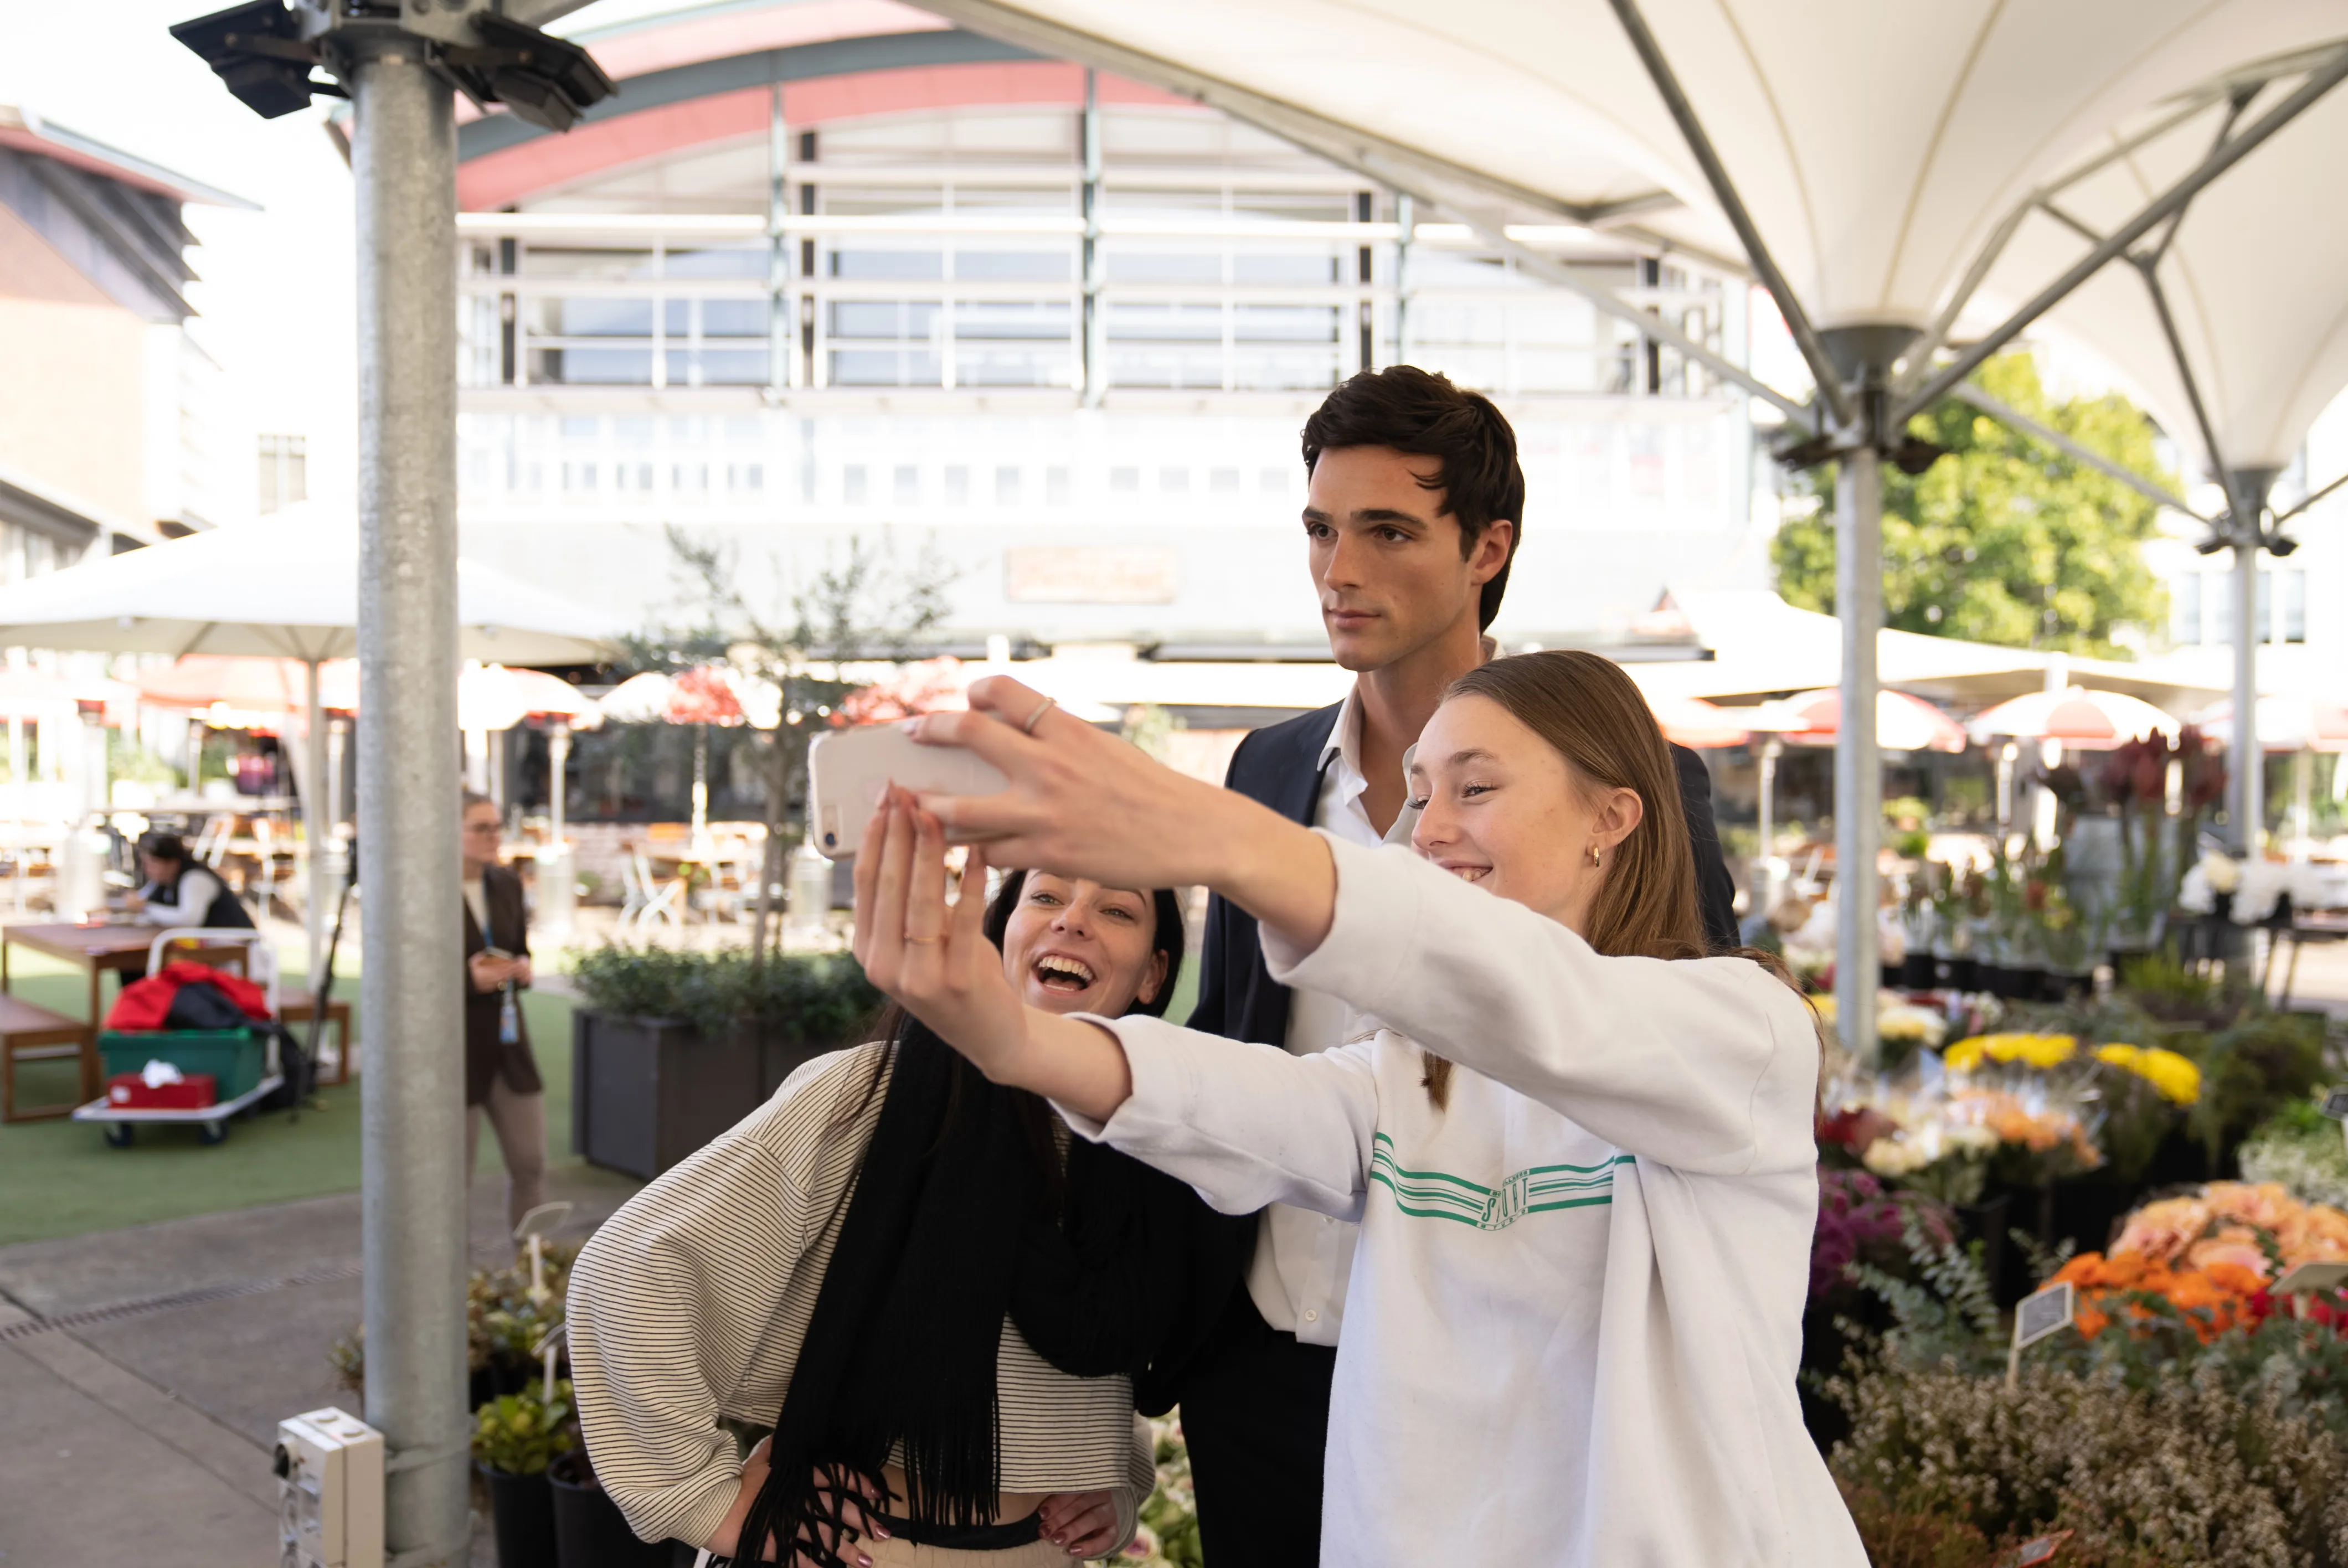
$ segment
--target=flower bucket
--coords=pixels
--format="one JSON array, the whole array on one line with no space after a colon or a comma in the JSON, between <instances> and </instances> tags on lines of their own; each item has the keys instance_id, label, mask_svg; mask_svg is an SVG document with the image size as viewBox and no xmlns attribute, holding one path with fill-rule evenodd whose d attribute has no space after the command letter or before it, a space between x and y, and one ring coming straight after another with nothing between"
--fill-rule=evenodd
<instances>
[{"instance_id":1,"label":"flower bucket","mask_svg":"<svg viewBox=\"0 0 2348 1568\"><path fill-rule=\"evenodd\" d=\"M668 1568L671 1550L666 1542L644 1542L634 1535L617 1504L598 1483L584 1454L575 1451L557 1458L546 1474L551 1489L552 1515L558 1568Z\"/></svg>"},{"instance_id":2,"label":"flower bucket","mask_svg":"<svg viewBox=\"0 0 2348 1568\"><path fill-rule=\"evenodd\" d=\"M559 1568L551 1485L545 1473L516 1474L476 1463L476 1469L485 1480L491 1496L493 1526L499 1568Z\"/></svg>"}]
</instances>

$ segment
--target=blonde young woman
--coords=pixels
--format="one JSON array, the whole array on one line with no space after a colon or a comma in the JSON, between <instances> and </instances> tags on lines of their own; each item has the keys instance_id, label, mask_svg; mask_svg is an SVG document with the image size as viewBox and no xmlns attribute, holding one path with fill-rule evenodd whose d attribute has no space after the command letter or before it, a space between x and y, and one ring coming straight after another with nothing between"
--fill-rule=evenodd
<instances>
[{"instance_id":1,"label":"blonde young woman","mask_svg":"<svg viewBox=\"0 0 2348 1568\"><path fill-rule=\"evenodd\" d=\"M858 951L872 979L994 1080L1047 1096L1075 1129L1178 1176L1231 1213L1283 1201L1363 1222L1333 1395L1321 1561L1330 1568L1462 1563L1575 1565L1863 1564L1860 1542L1801 1420L1794 1382L1816 1194L1811 1119L1820 1058L1811 1015L1787 985L1746 958L1704 958L1686 837L1665 744L1635 687L1606 660L1560 651L1496 661L1457 682L1408 758L1413 847L1365 848L1302 828L1242 798L1179 777L1003 679L973 687L973 712L918 720L921 739L971 746L1006 773L1011 787L990 798L891 797L858 858ZM989 857L1139 885L1204 882L1257 917L1275 979L1339 997L1358 1011L1351 1044L1303 1059L1142 1019L1044 1014L1005 986L971 903L946 904L942 856L947 836L983 842Z\"/></svg>"}]
</instances>

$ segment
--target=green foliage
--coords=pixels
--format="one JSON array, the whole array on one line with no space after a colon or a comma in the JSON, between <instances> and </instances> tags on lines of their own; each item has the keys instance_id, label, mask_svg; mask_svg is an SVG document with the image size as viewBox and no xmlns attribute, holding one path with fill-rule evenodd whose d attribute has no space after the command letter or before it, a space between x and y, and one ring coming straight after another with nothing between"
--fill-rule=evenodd
<instances>
[{"instance_id":1,"label":"green foliage","mask_svg":"<svg viewBox=\"0 0 2348 1568\"><path fill-rule=\"evenodd\" d=\"M2348 1450L2316 1420L2287 1414L2272 1394L2229 1387L2221 1378L2166 1374L2141 1389L2063 1371L2031 1370L2013 1390L2003 1380L1942 1368L1894 1368L1836 1385L1853 1418L1853 1432L1830 1459L1878 1568L1931 1568L1967 1561L1968 1529L2003 1550L2058 1529L2075 1532L2058 1561L2124 1568L2192 1564L2332 1565L2348 1563Z\"/></svg>"},{"instance_id":2,"label":"green foliage","mask_svg":"<svg viewBox=\"0 0 2348 1568\"><path fill-rule=\"evenodd\" d=\"M1158 1484L1139 1510L1138 1536L1125 1555L1147 1568L1204 1568L1187 1448L1177 1411L1152 1420Z\"/></svg>"},{"instance_id":3,"label":"green foliage","mask_svg":"<svg viewBox=\"0 0 2348 1568\"><path fill-rule=\"evenodd\" d=\"M2322 1076L2324 1037L2322 1021L2306 1016L2254 1010L2210 1039L2200 1061L2203 1077L2202 1095L2189 1115L2188 1125L2215 1162L2245 1141L2255 1128L2310 1095Z\"/></svg>"},{"instance_id":4,"label":"green foliage","mask_svg":"<svg viewBox=\"0 0 2348 1568\"><path fill-rule=\"evenodd\" d=\"M2125 654L2118 639L2123 627L2154 625L2164 614L2161 593L2137 547L2156 534L2157 507L2126 485L2080 465L1965 404L1948 398L1910 422L1910 432L1948 449L1948 455L1920 477L1884 467L1883 547L1885 624L1908 631L2110 657ZM2050 401L2028 354L2009 354L1992 359L1978 372L1980 384L2007 405L2172 489L2177 480L2157 462L2150 422L2123 397ZM1833 612L1835 550L1830 467L1810 477L1822 503L1812 515L1788 520L1772 546L1780 592L1798 608Z\"/></svg>"},{"instance_id":5,"label":"green foliage","mask_svg":"<svg viewBox=\"0 0 2348 1568\"><path fill-rule=\"evenodd\" d=\"M499 1396L479 1408L471 1446L474 1457L489 1469L516 1475L542 1474L555 1458L578 1447L578 1436L572 1422L572 1385L568 1378L555 1381L553 1400L544 1399L542 1387L535 1383L517 1393Z\"/></svg>"},{"instance_id":6,"label":"green foliage","mask_svg":"<svg viewBox=\"0 0 2348 1568\"><path fill-rule=\"evenodd\" d=\"M748 1026L783 1033L796 1044L822 1045L844 1042L875 1018L884 1001L850 956L837 954L770 954L762 963L745 950L696 952L613 945L582 951L573 958L573 981L587 1005L616 1016L684 1020L712 1039Z\"/></svg>"},{"instance_id":7,"label":"green foliage","mask_svg":"<svg viewBox=\"0 0 2348 1568\"><path fill-rule=\"evenodd\" d=\"M110 780L141 783L170 788L181 787L181 772L142 743L136 736L110 729L107 733L108 775Z\"/></svg>"}]
</instances>

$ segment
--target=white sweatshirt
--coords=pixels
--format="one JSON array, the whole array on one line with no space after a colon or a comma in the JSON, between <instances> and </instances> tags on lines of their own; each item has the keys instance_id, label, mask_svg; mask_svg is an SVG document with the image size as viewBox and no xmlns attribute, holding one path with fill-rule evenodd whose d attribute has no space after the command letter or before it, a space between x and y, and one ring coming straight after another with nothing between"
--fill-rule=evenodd
<instances>
[{"instance_id":1,"label":"white sweatshirt","mask_svg":"<svg viewBox=\"0 0 2348 1568\"><path fill-rule=\"evenodd\" d=\"M1807 1009L1780 982L1747 960L1603 958L1555 921L1464 883L1399 847L1366 848L1331 839L1338 882L1334 927L1310 955L1263 936L1271 973L1284 983L1341 996L1369 1016L1353 1043L1310 1058L1134 1018L1107 1020L1130 1061L1134 1093L1104 1127L1069 1115L1071 1124L1189 1182L1226 1213L1282 1201L1364 1223L1337 1358L1327 1452L1321 1563L1330 1568L1470 1563L1587 1568L1864 1565L1863 1548L1800 1417L1795 1381L1817 1197L1812 1119L1819 1055ZM1455 1061L1447 1111L1428 1100L1421 1044Z\"/></svg>"}]
</instances>

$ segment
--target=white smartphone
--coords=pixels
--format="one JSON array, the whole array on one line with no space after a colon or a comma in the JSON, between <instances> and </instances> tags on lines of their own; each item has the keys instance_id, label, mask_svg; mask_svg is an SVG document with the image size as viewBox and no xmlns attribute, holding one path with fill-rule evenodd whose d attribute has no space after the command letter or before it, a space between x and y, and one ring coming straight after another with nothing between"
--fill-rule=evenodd
<instances>
[{"instance_id":1,"label":"white smartphone","mask_svg":"<svg viewBox=\"0 0 2348 1568\"><path fill-rule=\"evenodd\" d=\"M973 795L996 794L1007 787L1008 779L997 769L963 747L922 745L894 723L828 731L812 741L809 755L809 808L815 845L822 854L835 860L853 858L883 790L891 782L913 792Z\"/></svg>"}]
</instances>

